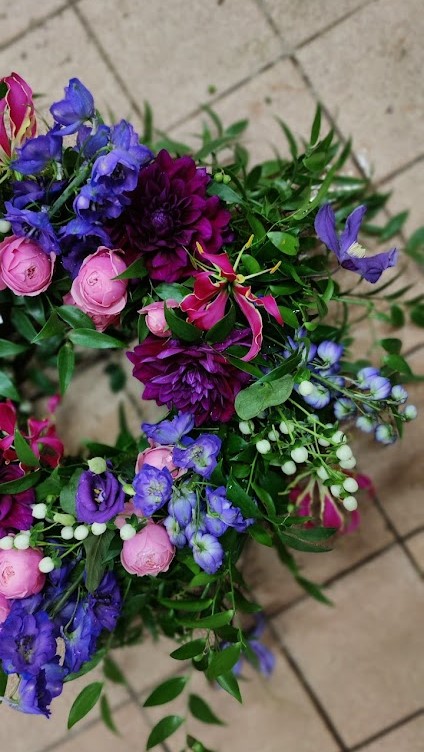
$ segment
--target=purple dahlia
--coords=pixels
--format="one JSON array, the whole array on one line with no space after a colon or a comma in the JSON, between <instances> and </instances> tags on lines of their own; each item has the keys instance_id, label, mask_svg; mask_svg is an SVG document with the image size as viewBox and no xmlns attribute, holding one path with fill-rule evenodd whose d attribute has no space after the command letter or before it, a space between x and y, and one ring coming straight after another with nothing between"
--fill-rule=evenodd
<instances>
[{"instance_id":1,"label":"purple dahlia","mask_svg":"<svg viewBox=\"0 0 424 752\"><path fill-rule=\"evenodd\" d=\"M0 494L0 539L9 533L13 533L22 530L27 530L31 527L32 521L32 510L31 505L35 500L33 488L26 491L16 493ZM24 475L24 471L16 464L7 464L0 460L0 483L3 483L16 480Z\"/></svg>"},{"instance_id":2,"label":"purple dahlia","mask_svg":"<svg viewBox=\"0 0 424 752\"><path fill-rule=\"evenodd\" d=\"M141 169L137 187L129 196L131 202L111 229L112 238L116 246L133 253L143 254L151 279L173 282L191 274L192 267L188 253L195 255L197 242L209 253L218 253L224 241L229 239L228 226L231 216L217 196L208 196L206 190L211 179L204 168L197 168L193 159L187 156L173 159L166 150L161 150L153 162Z\"/></svg>"},{"instance_id":3,"label":"purple dahlia","mask_svg":"<svg viewBox=\"0 0 424 752\"><path fill-rule=\"evenodd\" d=\"M159 404L194 415L197 427L208 420L215 422L228 422L234 414L234 402L236 396L251 376L231 365L226 358L224 350L234 344L247 345L246 338L247 329L233 333L226 341L213 346L204 343L189 345L174 339L167 340L150 336L127 355L134 366L133 375L144 384L143 399L154 400Z\"/></svg>"}]
</instances>

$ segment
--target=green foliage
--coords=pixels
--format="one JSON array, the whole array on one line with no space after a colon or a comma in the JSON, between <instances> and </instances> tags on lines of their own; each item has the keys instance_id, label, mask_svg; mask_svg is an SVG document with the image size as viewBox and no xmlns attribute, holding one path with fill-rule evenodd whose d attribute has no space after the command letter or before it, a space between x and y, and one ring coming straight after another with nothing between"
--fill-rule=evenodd
<instances>
[{"instance_id":1,"label":"green foliage","mask_svg":"<svg viewBox=\"0 0 424 752\"><path fill-rule=\"evenodd\" d=\"M68 722L68 729L70 729L92 710L99 700L102 692L103 686L103 682L93 682L85 687L78 695L73 704L69 713Z\"/></svg>"}]
</instances>

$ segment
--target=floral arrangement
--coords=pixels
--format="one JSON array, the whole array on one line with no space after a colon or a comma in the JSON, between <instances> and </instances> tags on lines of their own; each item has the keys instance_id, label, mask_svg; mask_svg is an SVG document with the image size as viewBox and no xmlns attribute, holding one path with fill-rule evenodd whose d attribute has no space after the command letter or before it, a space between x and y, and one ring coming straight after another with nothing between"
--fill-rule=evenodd
<instances>
[{"instance_id":1,"label":"floral arrangement","mask_svg":"<svg viewBox=\"0 0 424 752\"><path fill-rule=\"evenodd\" d=\"M252 166L240 139L248 123L240 120L226 129L211 109L197 151L155 130L148 105L141 139L128 121L106 125L87 88L77 79L70 80L63 99L50 106L53 123L39 136L31 88L16 72L0 81L0 302L2 318L0 356L0 696L6 705L27 713L50 715L50 704L67 683L103 662L105 680L124 681L110 654L114 647L137 644L147 633L176 639L172 658L198 670L239 701L238 675L245 659L268 675L274 658L260 641L262 617L238 563L248 540L276 549L282 563L311 595L326 602L322 589L302 576L291 551L326 551L337 533L352 531L359 523L358 492L373 493L370 479L358 472L349 439L355 429L372 435L383 445L393 444L416 413L403 384L416 378L401 352L401 339L390 336L377 340L370 353L355 354L354 324L361 318L381 321L392 329L402 326L406 315L424 325L423 303L419 296L405 299L410 287L392 290L399 274L379 284L382 274L399 261L395 247L369 254L363 236L386 243L402 229L404 213L379 226L372 221L388 197L371 191L368 181L342 173L351 149L336 142L333 131L321 138L321 119L318 107L308 143L298 144L288 127L280 121L292 155ZM88 441L79 456L66 456L54 422L54 413L87 349L98 352L116 389L124 382L121 367L107 361L108 350L126 349L144 400L153 400L164 410L156 423L143 423L138 437L130 435L124 420L115 446ZM71 727L100 701L103 720L114 730L104 682L90 682L75 701L68 720ZM188 689L189 672L162 683L146 700L146 706L164 704ZM148 749L168 737L187 720L175 714L164 717L149 734ZM188 713L208 723L218 720L201 696L188 694ZM205 746L187 733L187 749L207 752ZM48 417L39 418L39 396L48 395ZM413 255L417 237L406 248Z\"/></svg>"}]
</instances>

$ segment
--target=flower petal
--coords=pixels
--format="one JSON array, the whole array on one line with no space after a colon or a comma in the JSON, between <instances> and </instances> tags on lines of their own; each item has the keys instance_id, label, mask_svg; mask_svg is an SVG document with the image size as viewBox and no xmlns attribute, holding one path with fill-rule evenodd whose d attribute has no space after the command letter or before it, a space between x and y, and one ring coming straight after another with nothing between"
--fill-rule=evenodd
<instances>
[{"instance_id":1,"label":"flower petal","mask_svg":"<svg viewBox=\"0 0 424 752\"><path fill-rule=\"evenodd\" d=\"M368 209L365 205L361 205L354 210L347 218L345 228L340 237L340 258L343 259L351 245L356 242L364 215Z\"/></svg>"},{"instance_id":2,"label":"flower petal","mask_svg":"<svg viewBox=\"0 0 424 752\"><path fill-rule=\"evenodd\" d=\"M330 204L325 204L318 212L315 219L315 230L320 240L339 257L340 251L340 244L338 236L337 237L335 214Z\"/></svg>"},{"instance_id":3,"label":"flower petal","mask_svg":"<svg viewBox=\"0 0 424 752\"><path fill-rule=\"evenodd\" d=\"M241 359L247 361L252 360L260 351L263 337L262 336L262 332L263 324L261 315L255 306L255 304L241 291L250 289L248 288L242 288L239 286L234 286L234 297L248 322L253 335L252 345L246 355Z\"/></svg>"},{"instance_id":4,"label":"flower petal","mask_svg":"<svg viewBox=\"0 0 424 752\"><path fill-rule=\"evenodd\" d=\"M374 284L378 281L384 271L388 268L396 265L398 258L398 251L394 248L390 250L373 256L361 258L351 257L347 254L341 262L341 265L348 270L356 272L369 282Z\"/></svg>"}]
</instances>

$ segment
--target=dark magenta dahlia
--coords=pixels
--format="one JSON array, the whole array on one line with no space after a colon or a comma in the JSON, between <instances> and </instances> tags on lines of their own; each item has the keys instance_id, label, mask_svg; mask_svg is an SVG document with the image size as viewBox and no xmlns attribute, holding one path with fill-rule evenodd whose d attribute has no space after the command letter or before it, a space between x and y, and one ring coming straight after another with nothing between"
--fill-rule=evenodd
<instances>
[{"instance_id":1,"label":"dark magenta dahlia","mask_svg":"<svg viewBox=\"0 0 424 752\"><path fill-rule=\"evenodd\" d=\"M211 179L204 168L197 168L193 159L187 156L174 158L165 150L161 150L154 161L140 170L137 188L129 196L131 203L111 227L110 231L114 245L132 254L143 254L151 279L169 282L180 280L192 272L189 254L196 255L196 241L209 253L218 253L224 241L230 239L228 227L231 216L217 196L207 196L206 189Z\"/></svg>"},{"instance_id":2,"label":"dark magenta dahlia","mask_svg":"<svg viewBox=\"0 0 424 752\"><path fill-rule=\"evenodd\" d=\"M233 366L226 359L224 350L233 344L246 345L246 330L235 333L226 341L213 346L204 343L189 345L174 339L165 340L150 335L127 356L134 365L133 375L144 384L143 399L154 400L160 405L166 405L170 409L175 408L184 413L194 414L196 426L202 425L207 421L215 422L228 422L235 412L234 405L236 395L250 379L249 375Z\"/></svg>"},{"instance_id":3,"label":"dark magenta dahlia","mask_svg":"<svg viewBox=\"0 0 424 752\"><path fill-rule=\"evenodd\" d=\"M32 521L32 510L31 506L35 501L35 496L33 488L22 492L5 494L0 494L0 539L9 533L15 533L21 530L27 530L31 527ZM24 471L16 463L5 463L0 458L0 483L3 483L16 480L24 475Z\"/></svg>"}]
</instances>

